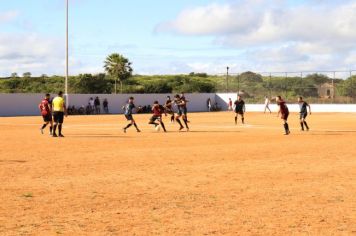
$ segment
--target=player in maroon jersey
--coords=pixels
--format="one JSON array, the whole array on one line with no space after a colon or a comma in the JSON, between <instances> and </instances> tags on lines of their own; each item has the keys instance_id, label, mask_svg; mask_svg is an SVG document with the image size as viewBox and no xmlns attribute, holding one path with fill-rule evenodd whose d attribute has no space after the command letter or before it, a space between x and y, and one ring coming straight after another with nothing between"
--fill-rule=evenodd
<instances>
[{"instance_id":1,"label":"player in maroon jersey","mask_svg":"<svg viewBox=\"0 0 356 236\"><path fill-rule=\"evenodd\" d=\"M162 114L165 113L165 108L161 105L160 105L158 101L155 101L153 105L152 106L152 110L153 114L151 118L150 119L149 124L151 124L155 126L156 127L160 125L163 128L164 132L167 132L165 128L165 126L162 120ZM157 119L159 123L154 122L156 121Z\"/></svg>"},{"instance_id":2,"label":"player in maroon jersey","mask_svg":"<svg viewBox=\"0 0 356 236\"><path fill-rule=\"evenodd\" d=\"M43 118L44 123L41 128L40 130L42 134L47 125L50 124L50 134L52 134L53 124L52 116L52 112L50 98L50 94L46 94L45 97L38 106L40 111Z\"/></svg>"},{"instance_id":3,"label":"player in maroon jersey","mask_svg":"<svg viewBox=\"0 0 356 236\"><path fill-rule=\"evenodd\" d=\"M277 104L279 107L278 115L277 115L278 117L280 113L281 114L281 118L284 122L285 135L289 135L290 133L288 122L287 122L289 114L289 110L287 106L285 101L280 97L282 96L277 96L276 99Z\"/></svg>"}]
</instances>

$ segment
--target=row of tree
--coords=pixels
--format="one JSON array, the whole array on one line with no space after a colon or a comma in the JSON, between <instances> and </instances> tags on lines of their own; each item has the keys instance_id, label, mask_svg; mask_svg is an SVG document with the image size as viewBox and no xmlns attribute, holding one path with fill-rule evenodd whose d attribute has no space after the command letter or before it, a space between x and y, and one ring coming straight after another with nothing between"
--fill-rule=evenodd
<instances>
[{"instance_id":1,"label":"row of tree","mask_svg":"<svg viewBox=\"0 0 356 236\"><path fill-rule=\"evenodd\" d=\"M69 79L69 93L116 93L119 89L121 93L172 93L179 92L204 93L228 91L231 92L242 92L247 97L259 99L266 95L284 94L286 96L295 96L300 95L308 97L318 97L318 87L326 83L332 83L335 87L338 96L355 97L356 91L356 75L345 80L339 79L333 79L321 74L312 74L303 78L299 77L291 77L263 76L259 74L251 72L247 72L234 76L229 76L226 82L226 76L214 76L203 73L195 73L193 72L188 75L173 75L147 76L133 75L132 63L122 55L115 53L110 55L105 59L104 64L105 73L95 75L89 74L81 74L77 76L71 76ZM0 92L7 93L40 93L49 92L53 93L64 87L64 79L60 76L51 76L43 75L39 77L31 77L31 72L26 72L21 79L15 72L6 80L0 80Z\"/></svg>"}]
</instances>

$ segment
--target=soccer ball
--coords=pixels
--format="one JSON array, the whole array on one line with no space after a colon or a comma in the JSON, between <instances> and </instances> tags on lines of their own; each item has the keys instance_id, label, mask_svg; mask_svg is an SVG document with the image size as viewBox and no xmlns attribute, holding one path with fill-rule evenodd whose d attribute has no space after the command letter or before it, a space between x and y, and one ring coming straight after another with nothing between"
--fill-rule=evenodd
<instances>
[{"instance_id":1,"label":"soccer ball","mask_svg":"<svg viewBox=\"0 0 356 236\"><path fill-rule=\"evenodd\" d=\"M159 125L155 127L155 129L158 133L160 131L161 127L160 125Z\"/></svg>"}]
</instances>

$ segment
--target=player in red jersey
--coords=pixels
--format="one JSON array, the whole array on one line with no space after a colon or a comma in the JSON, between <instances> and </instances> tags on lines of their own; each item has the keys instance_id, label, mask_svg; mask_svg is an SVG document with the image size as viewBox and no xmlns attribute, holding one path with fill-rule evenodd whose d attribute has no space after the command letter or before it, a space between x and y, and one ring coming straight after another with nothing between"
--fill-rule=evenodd
<instances>
[{"instance_id":1,"label":"player in red jersey","mask_svg":"<svg viewBox=\"0 0 356 236\"><path fill-rule=\"evenodd\" d=\"M164 132L167 132L165 128L165 126L162 120L162 114L165 113L165 110L163 106L159 104L158 100L157 102L156 100L152 106L152 110L153 114L151 118L150 119L149 124L151 124L155 126L155 128L159 126L159 125L163 128ZM157 119L159 123L154 122L156 121Z\"/></svg>"},{"instance_id":2,"label":"player in red jersey","mask_svg":"<svg viewBox=\"0 0 356 236\"><path fill-rule=\"evenodd\" d=\"M45 97L38 106L40 111L43 118L44 123L41 128L40 130L42 134L47 125L50 123L50 134L52 134L53 124L52 115L52 111L50 99L50 94L46 94Z\"/></svg>"},{"instance_id":3,"label":"player in red jersey","mask_svg":"<svg viewBox=\"0 0 356 236\"><path fill-rule=\"evenodd\" d=\"M281 118L284 122L285 135L289 135L290 133L288 122L287 122L289 114L289 110L287 106L285 101L280 97L282 96L277 96L276 99L277 104L279 107L278 116L277 114L278 118L280 113L281 114Z\"/></svg>"}]
</instances>

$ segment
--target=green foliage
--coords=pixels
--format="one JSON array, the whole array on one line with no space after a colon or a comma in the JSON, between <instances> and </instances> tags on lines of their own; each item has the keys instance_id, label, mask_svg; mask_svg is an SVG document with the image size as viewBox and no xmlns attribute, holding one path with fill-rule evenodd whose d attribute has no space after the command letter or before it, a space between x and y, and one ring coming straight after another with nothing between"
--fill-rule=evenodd
<instances>
[{"instance_id":1,"label":"green foliage","mask_svg":"<svg viewBox=\"0 0 356 236\"><path fill-rule=\"evenodd\" d=\"M121 93L123 89L122 86L123 81L124 81L131 77L132 75L133 70L131 66L132 63L126 58L123 56L117 53L112 53L114 54L109 55L104 62L104 66L105 70L110 77L114 79L114 81L115 81L119 80L121 85Z\"/></svg>"}]
</instances>

